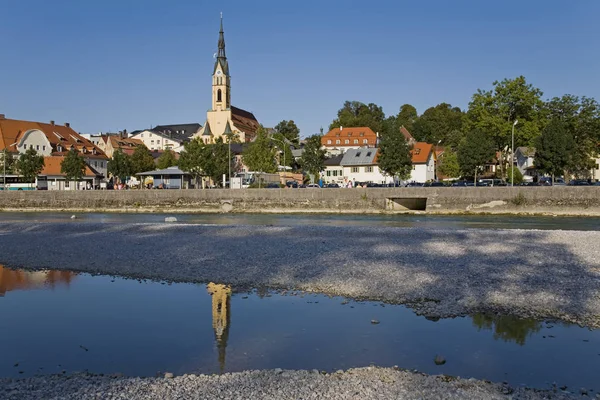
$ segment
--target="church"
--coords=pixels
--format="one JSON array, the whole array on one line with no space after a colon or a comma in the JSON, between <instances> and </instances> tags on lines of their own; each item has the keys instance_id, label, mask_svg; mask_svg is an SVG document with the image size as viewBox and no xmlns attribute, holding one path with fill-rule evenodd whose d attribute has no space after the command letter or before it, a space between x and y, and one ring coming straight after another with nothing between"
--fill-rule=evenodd
<instances>
[{"instance_id":1,"label":"church","mask_svg":"<svg viewBox=\"0 0 600 400\"><path fill-rule=\"evenodd\" d=\"M228 138L232 137L234 141L238 140L243 143L252 141L260 125L252 113L231 105L231 80L228 63L225 51L225 44L222 14L221 20L218 44L218 50L212 76L212 105L211 109L207 111L207 118L205 124L195 136L199 138L206 143L214 143L219 137L223 138L224 142L228 142Z\"/></svg>"}]
</instances>

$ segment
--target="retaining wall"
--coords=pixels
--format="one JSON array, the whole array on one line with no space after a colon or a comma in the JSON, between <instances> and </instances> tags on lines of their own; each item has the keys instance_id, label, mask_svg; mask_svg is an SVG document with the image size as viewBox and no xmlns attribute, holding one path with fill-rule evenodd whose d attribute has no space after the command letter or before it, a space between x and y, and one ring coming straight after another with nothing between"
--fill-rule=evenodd
<instances>
[{"instance_id":1,"label":"retaining wall","mask_svg":"<svg viewBox=\"0 0 600 400\"><path fill-rule=\"evenodd\" d=\"M419 210L443 213L459 212L534 213L600 214L600 187L556 187L437 188L375 188L333 189L255 189L233 190L224 189L188 190L71 191L14 191L0 192L0 209L15 210L51 209L56 210L137 211L232 212L352 212L356 213Z\"/></svg>"}]
</instances>

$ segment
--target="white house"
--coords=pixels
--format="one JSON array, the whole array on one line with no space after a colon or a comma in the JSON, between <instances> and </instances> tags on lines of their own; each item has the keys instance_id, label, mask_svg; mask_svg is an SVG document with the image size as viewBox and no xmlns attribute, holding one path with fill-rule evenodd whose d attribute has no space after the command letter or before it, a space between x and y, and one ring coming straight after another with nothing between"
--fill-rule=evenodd
<instances>
[{"instance_id":1,"label":"white house","mask_svg":"<svg viewBox=\"0 0 600 400\"><path fill-rule=\"evenodd\" d=\"M516 165L519 171L525 176L535 176L536 174L534 163L535 149L530 147L517 147L515 153L515 157Z\"/></svg>"},{"instance_id":2,"label":"white house","mask_svg":"<svg viewBox=\"0 0 600 400\"><path fill-rule=\"evenodd\" d=\"M191 138L199 132L202 126L196 122L191 124L165 125L160 125L150 129L132 132L130 139L136 139L141 140L148 149L153 150L171 150L178 153L182 151L184 144L191 140Z\"/></svg>"},{"instance_id":3,"label":"white house","mask_svg":"<svg viewBox=\"0 0 600 400\"><path fill-rule=\"evenodd\" d=\"M411 176L409 180L411 181L423 183L429 181L435 180L435 171L433 145L423 142L415 142L411 151L412 162L413 166Z\"/></svg>"},{"instance_id":4,"label":"white house","mask_svg":"<svg viewBox=\"0 0 600 400\"><path fill-rule=\"evenodd\" d=\"M340 162L340 165L343 169L343 175L342 182L345 178L353 182L369 182L381 184L382 183L393 183L394 181L393 177L384 175L379 169L377 162L378 149L373 147L364 147L366 148L352 149L347 149L344 154Z\"/></svg>"}]
</instances>

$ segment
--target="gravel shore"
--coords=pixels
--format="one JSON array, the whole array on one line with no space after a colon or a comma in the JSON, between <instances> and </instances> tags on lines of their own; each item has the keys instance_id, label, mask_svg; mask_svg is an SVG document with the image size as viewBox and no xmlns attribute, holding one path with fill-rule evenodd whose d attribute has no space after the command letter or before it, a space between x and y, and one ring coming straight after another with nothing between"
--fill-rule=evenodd
<instances>
[{"instance_id":1,"label":"gravel shore","mask_svg":"<svg viewBox=\"0 0 600 400\"><path fill-rule=\"evenodd\" d=\"M68 376L57 376L37 377L18 380L0 379L0 397L7 400L88 400L137 399L152 400L189 399L271 399L275 400L296 399L362 400L367 399L490 399L575 399L582 393L570 394L557 388L551 391L539 391L468 379L459 379L442 376L431 376L389 368L367 367L329 374L322 374L317 371L284 371L280 370L250 371L209 376L205 375L187 375L170 378L133 378L98 376L79 374Z\"/></svg>"},{"instance_id":2,"label":"gravel shore","mask_svg":"<svg viewBox=\"0 0 600 400\"><path fill-rule=\"evenodd\" d=\"M430 317L451 317L485 311L544 319L558 319L594 328L600 327L600 231L477 230L438 230L417 228L298 226L287 227L159 224L117 224L69 223L0 223L0 264L29 269L65 269L83 272L170 281L227 283L239 290L260 287L303 290L328 294L406 304L420 313Z\"/></svg>"}]
</instances>

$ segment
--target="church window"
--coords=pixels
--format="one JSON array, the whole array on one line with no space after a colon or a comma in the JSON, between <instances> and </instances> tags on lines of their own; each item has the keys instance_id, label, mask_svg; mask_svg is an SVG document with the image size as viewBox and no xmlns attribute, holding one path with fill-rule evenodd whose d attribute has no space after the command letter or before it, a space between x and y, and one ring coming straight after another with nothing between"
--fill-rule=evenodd
<instances>
[{"instance_id":1,"label":"church window","mask_svg":"<svg viewBox=\"0 0 600 400\"><path fill-rule=\"evenodd\" d=\"M221 89L218 89L217 94L217 102L222 102L222 93Z\"/></svg>"}]
</instances>

